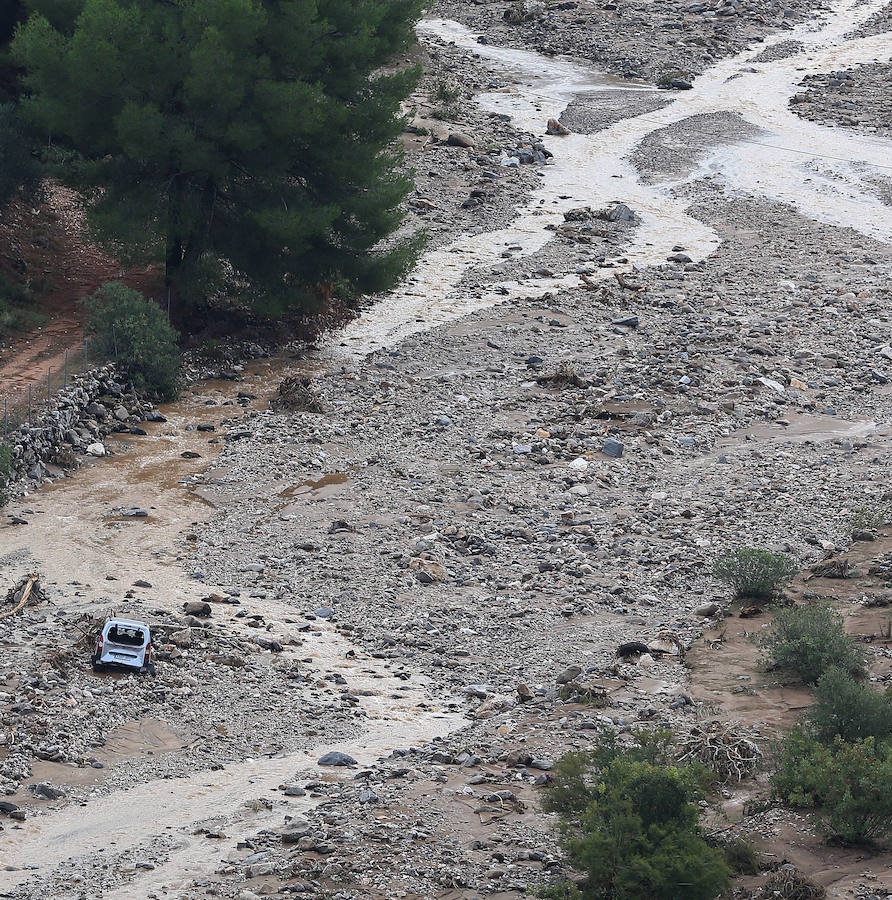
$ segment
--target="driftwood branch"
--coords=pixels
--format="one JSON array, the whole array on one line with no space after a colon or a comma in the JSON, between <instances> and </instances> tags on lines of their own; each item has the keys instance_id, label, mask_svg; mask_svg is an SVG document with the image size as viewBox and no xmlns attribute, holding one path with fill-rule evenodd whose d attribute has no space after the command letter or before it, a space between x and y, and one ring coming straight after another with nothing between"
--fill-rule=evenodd
<instances>
[{"instance_id":1,"label":"driftwood branch","mask_svg":"<svg viewBox=\"0 0 892 900\"><path fill-rule=\"evenodd\" d=\"M763 755L757 743L749 738L735 723L713 721L700 726L695 726L681 744L679 762L698 760L714 771L721 781L728 782L733 780L739 782L755 773Z\"/></svg>"},{"instance_id":2,"label":"driftwood branch","mask_svg":"<svg viewBox=\"0 0 892 900\"><path fill-rule=\"evenodd\" d=\"M39 580L39 576L36 572L26 577L23 593L21 598L13 609L0 613L0 620L4 619L15 614L24 607L31 593L33 587ZM13 588L12 595L14 596L15 590Z\"/></svg>"}]
</instances>

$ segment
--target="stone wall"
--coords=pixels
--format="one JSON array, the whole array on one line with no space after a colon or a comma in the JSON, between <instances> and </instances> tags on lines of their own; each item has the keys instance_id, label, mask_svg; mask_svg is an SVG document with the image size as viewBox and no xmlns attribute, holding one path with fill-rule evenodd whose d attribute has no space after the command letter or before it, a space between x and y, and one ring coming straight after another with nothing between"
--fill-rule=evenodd
<instances>
[{"instance_id":1,"label":"stone wall","mask_svg":"<svg viewBox=\"0 0 892 900\"><path fill-rule=\"evenodd\" d=\"M114 365L110 364L77 377L70 386L57 393L49 407L11 433L8 440L13 449L13 466L11 486L27 481L38 482L61 474L61 470L76 466L77 455L86 452L98 456L104 455L104 437L113 432L131 432L152 413L153 405L142 397L117 373Z\"/></svg>"}]
</instances>

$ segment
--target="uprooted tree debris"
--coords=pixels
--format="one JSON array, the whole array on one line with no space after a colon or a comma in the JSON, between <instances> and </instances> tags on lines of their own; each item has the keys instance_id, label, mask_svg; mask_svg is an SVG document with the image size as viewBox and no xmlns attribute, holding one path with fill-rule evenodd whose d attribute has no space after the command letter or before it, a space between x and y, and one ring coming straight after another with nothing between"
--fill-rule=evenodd
<instances>
[{"instance_id":1,"label":"uprooted tree debris","mask_svg":"<svg viewBox=\"0 0 892 900\"><path fill-rule=\"evenodd\" d=\"M297 376L287 376L281 383L276 397L271 401L271 405L277 409L298 412L323 413L323 406L321 400L313 389L309 378Z\"/></svg>"},{"instance_id":2,"label":"uprooted tree debris","mask_svg":"<svg viewBox=\"0 0 892 900\"><path fill-rule=\"evenodd\" d=\"M739 782L755 773L763 754L757 743L748 737L736 723L714 720L695 726L681 744L679 762L697 760L713 770L721 782L735 781Z\"/></svg>"},{"instance_id":3,"label":"uprooted tree debris","mask_svg":"<svg viewBox=\"0 0 892 900\"><path fill-rule=\"evenodd\" d=\"M47 599L39 583L39 574L33 573L22 579L7 592L4 607L0 612L0 620L14 615L27 606L35 606Z\"/></svg>"}]
</instances>

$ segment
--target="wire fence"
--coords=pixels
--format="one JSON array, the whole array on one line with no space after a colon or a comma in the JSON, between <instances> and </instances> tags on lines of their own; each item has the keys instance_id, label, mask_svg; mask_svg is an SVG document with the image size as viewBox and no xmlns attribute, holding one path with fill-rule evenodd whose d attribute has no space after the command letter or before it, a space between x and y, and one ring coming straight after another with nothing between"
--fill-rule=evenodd
<instances>
[{"instance_id":1,"label":"wire fence","mask_svg":"<svg viewBox=\"0 0 892 900\"><path fill-rule=\"evenodd\" d=\"M44 376L27 384L10 389L0 386L0 408L2 435L4 441L23 424L32 422L48 410L58 392L73 384L89 370L110 362L108 354L100 351L99 342L91 342L86 336L81 345L67 349L62 360L56 357L53 364L47 364Z\"/></svg>"}]
</instances>

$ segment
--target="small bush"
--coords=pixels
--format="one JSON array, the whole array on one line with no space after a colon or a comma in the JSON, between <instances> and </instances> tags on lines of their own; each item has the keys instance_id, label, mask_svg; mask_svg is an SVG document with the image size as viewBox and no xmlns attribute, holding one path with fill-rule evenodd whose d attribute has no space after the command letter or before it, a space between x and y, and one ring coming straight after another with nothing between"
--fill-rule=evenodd
<instances>
[{"instance_id":1,"label":"small bush","mask_svg":"<svg viewBox=\"0 0 892 900\"><path fill-rule=\"evenodd\" d=\"M0 334L26 330L39 324L45 318L35 307L35 297L29 281L15 281L0 273Z\"/></svg>"},{"instance_id":2,"label":"small bush","mask_svg":"<svg viewBox=\"0 0 892 900\"><path fill-rule=\"evenodd\" d=\"M796 725L784 741L777 771L771 781L777 797L792 806L815 810L826 833L833 838L852 843L881 841L892 835L892 745L869 737L849 743L837 736L831 745L822 743L801 725Z\"/></svg>"},{"instance_id":3,"label":"small bush","mask_svg":"<svg viewBox=\"0 0 892 900\"><path fill-rule=\"evenodd\" d=\"M574 883L568 881L564 881L560 883L552 885L544 885L537 888L534 895L541 900L583 900L583 895Z\"/></svg>"},{"instance_id":4,"label":"small bush","mask_svg":"<svg viewBox=\"0 0 892 900\"><path fill-rule=\"evenodd\" d=\"M854 509L848 521L848 530L850 534L857 531L875 531L892 523L892 503L880 502L875 502L868 504L862 504Z\"/></svg>"},{"instance_id":5,"label":"small bush","mask_svg":"<svg viewBox=\"0 0 892 900\"><path fill-rule=\"evenodd\" d=\"M864 671L864 657L844 631L842 617L827 604L777 610L771 632L764 640L762 646L770 666L792 673L806 684L815 684L828 669L835 667L852 676L862 675Z\"/></svg>"},{"instance_id":6,"label":"small bush","mask_svg":"<svg viewBox=\"0 0 892 900\"><path fill-rule=\"evenodd\" d=\"M748 599L766 601L775 599L782 594L797 572L797 567L794 561L786 555L749 547L744 547L725 554L717 559L713 567L713 576L730 586L736 599Z\"/></svg>"},{"instance_id":7,"label":"small bush","mask_svg":"<svg viewBox=\"0 0 892 900\"><path fill-rule=\"evenodd\" d=\"M811 730L817 739L829 744L837 736L848 742L854 742L867 737L873 737L880 742L892 737L892 703L886 695L877 691L867 683L854 680L849 674L835 667L831 667L822 675L817 684L814 703L809 711L808 717Z\"/></svg>"},{"instance_id":8,"label":"small bush","mask_svg":"<svg viewBox=\"0 0 892 900\"><path fill-rule=\"evenodd\" d=\"M449 104L455 103L461 95L461 90L460 86L444 79L439 79L434 94L434 98L438 101Z\"/></svg>"},{"instance_id":9,"label":"small bush","mask_svg":"<svg viewBox=\"0 0 892 900\"><path fill-rule=\"evenodd\" d=\"M553 781L543 800L544 809L562 813L562 843L571 863L588 876L580 895L587 899L631 900L644 897L654 900L712 900L728 885L730 873L721 851L707 842L699 826L696 801L700 799L701 767L665 765L671 737L663 731L654 738L647 737L636 747L623 747L607 733L592 752L571 754L561 759L553 771Z\"/></svg>"},{"instance_id":10,"label":"small bush","mask_svg":"<svg viewBox=\"0 0 892 900\"><path fill-rule=\"evenodd\" d=\"M719 845L728 866L735 875L749 875L753 876L759 874L761 867L760 855L751 842L741 837L733 837Z\"/></svg>"},{"instance_id":11,"label":"small bush","mask_svg":"<svg viewBox=\"0 0 892 900\"><path fill-rule=\"evenodd\" d=\"M8 499L7 488L12 472L13 453L12 448L8 443L0 442L0 506L4 506Z\"/></svg>"},{"instance_id":12,"label":"small bush","mask_svg":"<svg viewBox=\"0 0 892 900\"><path fill-rule=\"evenodd\" d=\"M455 122L461 115L461 108L455 104L450 104L433 108L430 114L432 118L442 121Z\"/></svg>"},{"instance_id":13,"label":"small bush","mask_svg":"<svg viewBox=\"0 0 892 900\"><path fill-rule=\"evenodd\" d=\"M150 392L160 399L169 399L177 395L177 382L181 361L176 341L177 333L170 324L164 311L157 305L121 283L109 283L100 288L92 297L84 300L88 315L87 330L93 337L93 348L115 360L137 389Z\"/></svg>"}]
</instances>

